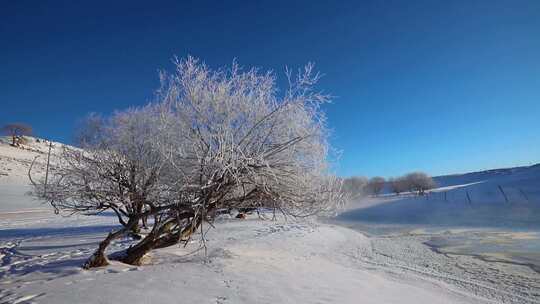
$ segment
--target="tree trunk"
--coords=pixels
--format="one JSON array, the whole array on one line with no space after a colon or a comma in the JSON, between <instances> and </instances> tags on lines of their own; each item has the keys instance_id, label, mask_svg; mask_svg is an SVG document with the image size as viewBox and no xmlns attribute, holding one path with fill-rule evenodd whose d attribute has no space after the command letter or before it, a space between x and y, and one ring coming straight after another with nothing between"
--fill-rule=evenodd
<instances>
[{"instance_id":1,"label":"tree trunk","mask_svg":"<svg viewBox=\"0 0 540 304\"><path fill-rule=\"evenodd\" d=\"M132 265L141 265L143 261L144 256L154 248L157 242L151 237L148 236L138 244L133 247L129 248L126 252L125 256L120 259L121 262Z\"/></svg>"},{"instance_id":2,"label":"tree trunk","mask_svg":"<svg viewBox=\"0 0 540 304\"><path fill-rule=\"evenodd\" d=\"M113 240L118 238L126 233L126 232L131 230L138 222L138 218L131 218L128 222L128 224L117 231L109 233L107 237L99 244L98 248L86 262L81 266L85 269L88 269L96 267L100 267L105 266L109 264L109 262L105 253L106 249Z\"/></svg>"},{"instance_id":3,"label":"tree trunk","mask_svg":"<svg viewBox=\"0 0 540 304\"><path fill-rule=\"evenodd\" d=\"M132 234L139 235L140 233L140 227L138 223L138 222L135 224L134 224L130 231Z\"/></svg>"},{"instance_id":4,"label":"tree trunk","mask_svg":"<svg viewBox=\"0 0 540 304\"><path fill-rule=\"evenodd\" d=\"M107 237L99 244L98 248L86 262L81 266L85 269L88 269L96 267L100 267L109 265L109 262L105 253L106 249L111 242L112 241L120 236L125 233L126 229L127 228L123 228L113 233L109 233Z\"/></svg>"},{"instance_id":5,"label":"tree trunk","mask_svg":"<svg viewBox=\"0 0 540 304\"><path fill-rule=\"evenodd\" d=\"M184 229L175 233L169 233L168 235L158 238L155 237L164 231L153 231L137 244L127 250L124 256L119 259L123 263L134 265L141 265L146 254L152 251L150 250L168 247L176 244L190 236L199 228L203 218L200 216L193 220L195 222L186 225Z\"/></svg>"}]
</instances>

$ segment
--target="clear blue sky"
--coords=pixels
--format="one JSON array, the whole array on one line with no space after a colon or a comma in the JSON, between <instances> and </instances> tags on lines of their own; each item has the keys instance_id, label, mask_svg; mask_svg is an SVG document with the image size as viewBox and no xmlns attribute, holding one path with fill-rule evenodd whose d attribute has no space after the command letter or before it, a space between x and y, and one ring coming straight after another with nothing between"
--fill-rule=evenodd
<instances>
[{"instance_id":1,"label":"clear blue sky","mask_svg":"<svg viewBox=\"0 0 540 304\"><path fill-rule=\"evenodd\" d=\"M335 103L327 107L329 123L333 131L332 144L343 152L337 172L342 175L395 176L414 170L423 170L435 175L540 162L540 0L522 1L387 1L372 1L244 1L125 1L87 1L83 4L76 1L1 1L0 6L0 124L16 121L30 123L38 135L69 143L76 121L90 111L109 113L113 110L146 103L158 85L158 69L171 69L171 57L192 54L215 67L230 64L235 57L242 65L272 69L281 75L284 66L298 67L312 60L325 75L320 88L337 96Z\"/></svg>"}]
</instances>

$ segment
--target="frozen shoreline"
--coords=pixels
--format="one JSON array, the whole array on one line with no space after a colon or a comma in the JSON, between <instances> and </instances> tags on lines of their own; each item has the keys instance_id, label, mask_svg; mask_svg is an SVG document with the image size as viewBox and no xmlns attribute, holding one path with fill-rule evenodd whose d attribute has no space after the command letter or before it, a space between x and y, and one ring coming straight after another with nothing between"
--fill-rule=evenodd
<instances>
[{"instance_id":1,"label":"frozen shoreline","mask_svg":"<svg viewBox=\"0 0 540 304\"><path fill-rule=\"evenodd\" d=\"M473 255L457 254L435 250L428 243L434 237L440 236L441 232L429 232L418 230L412 233L408 232L376 235L370 236L370 247L358 252L358 259L367 264L397 275L405 275L416 274L425 279L431 279L444 282L465 293L492 300L498 303L540 303L540 274L527 265L489 260ZM363 231L356 223L336 221L336 224L345 226L358 231Z\"/></svg>"}]
</instances>

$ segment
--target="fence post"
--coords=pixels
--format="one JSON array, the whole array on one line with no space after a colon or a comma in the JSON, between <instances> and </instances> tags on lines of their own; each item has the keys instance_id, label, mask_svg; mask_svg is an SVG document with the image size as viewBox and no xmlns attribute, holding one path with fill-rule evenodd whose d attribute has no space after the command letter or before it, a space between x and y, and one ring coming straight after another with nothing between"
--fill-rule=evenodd
<instances>
[{"instance_id":1,"label":"fence post","mask_svg":"<svg viewBox=\"0 0 540 304\"><path fill-rule=\"evenodd\" d=\"M472 207L472 200L471 199L468 191L466 191L466 195L470 206Z\"/></svg>"},{"instance_id":2,"label":"fence post","mask_svg":"<svg viewBox=\"0 0 540 304\"><path fill-rule=\"evenodd\" d=\"M504 196L506 203L510 203L509 202L508 198L503 189L499 184L498 187L503 196Z\"/></svg>"},{"instance_id":3,"label":"fence post","mask_svg":"<svg viewBox=\"0 0 540 304\"><path fill-rule=\"evenodd\" d=\"M523 195L527 202L529 202L528 196L526 195L524 191L520 188L519 189L520 193Z\"/></svg>"},{"instance_id":4,"label":"fence post","mask_svg":"<svg viewBox=\"0 0 540 304\"><path fill-rule=\"evenodd\" d=\"M49 141L48 157L47 158L46 171L44 187L44 194L46 194L47 187L48 175L49 171L50 157L52 145L52 141Z\"/></svg>"}]
</instances>

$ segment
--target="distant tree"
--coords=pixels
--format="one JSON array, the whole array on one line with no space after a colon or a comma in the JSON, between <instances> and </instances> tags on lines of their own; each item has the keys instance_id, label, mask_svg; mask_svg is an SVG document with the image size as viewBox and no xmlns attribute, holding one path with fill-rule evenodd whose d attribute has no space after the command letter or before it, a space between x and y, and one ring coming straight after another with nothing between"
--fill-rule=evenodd
<instances>
[{"instance_id":1,"label":"distant tree","mask_svg":"<svg viewBox=\"0 0 540 304\"><path fill-rule=\"evenodd\" d=\"M400 177L396 178L389 179L389 183L391 191L395 193L396 195L400 195L403 192L407 191L409 188L409 184L406 178L404 177Z\"/></svg>"},{"instance_id":2,"label":"distant tree","mask_svg":"<svg viewBox=\"0 0 540 304\"><path fill-rule=\"evenodd\" d=\"M436 183L434 181L430 176L425 173L421 172L414 172L406 175L404 178L405 179L409 189L412 192L416 192L420 195L424 195L426 191L432 189L436 187Z\"/></svg>"},{"instance_id":3,"label":"distant tree","mask_svg":"<svg viewBox=\"0 0 540 304\"><path fill-rule=\"evenodd\" d=\"M367 186L368 191L372 194L376 196L381 192L384 187L385 183L385 179L382 177L374 177L370 179L369 180Z\"/></svg>"},{"instance_id":4,"label":"distant tree","mask_svg":"<svg viewBox=\"0 0 540 304\"><path fill-rule=\"evenodd\" d=\"M354 177L350 177L343 180L343 191L348 194L352 198L357 198L363 195L365 192L366 185L368 184L368 180L366 177L356 176L352 176Z\"/></svg>"},{"instance_id":5,"label":"distant tree","mask_svg":"<svg viewBox=\"0 0 540 304\"><path fill-rule=\"evenodd\" d=\"M26 124L22 123L13 123L3 126L2 131L12 137L12 143L13 147L18 145L20 140L24 138L25 135L31 135L32 133L32 127Z\"/></svg>"}]
</instances>

